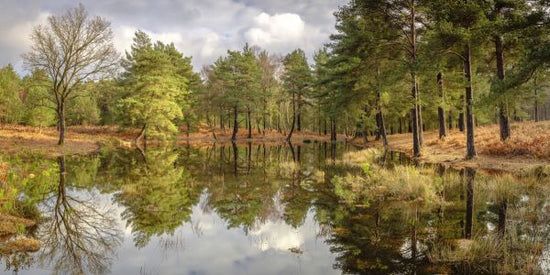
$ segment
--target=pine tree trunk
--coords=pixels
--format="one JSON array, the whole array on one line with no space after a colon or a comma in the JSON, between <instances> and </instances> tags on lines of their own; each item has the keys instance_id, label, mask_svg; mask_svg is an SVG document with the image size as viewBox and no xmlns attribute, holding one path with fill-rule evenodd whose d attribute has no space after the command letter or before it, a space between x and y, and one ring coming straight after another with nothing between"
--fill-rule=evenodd
<instances>
[{"instance_id":1,"label":"pine tree trunk","mask_svg":"<svg viewBox=\"0 0 550 275\"><path fill-rule=\"evenodd\" d=\"M290 142L294 129L296 122L296 98L294 92L292 98L292 103L293 113L291 127L290 131L287 137L287 141Z\"/></svg>"},{"instance_id":2,"label":"pine tree trunk","mask_svg":"<svg viewBox=\"0 0 550 275\"><path fill-rule=\"evenodd\" d=\"M420 156L421 145L420 136L420 127L421 125L419 119L419 105L418 107L419 94L415 70L411 71L412 96L413 104L411 110L411 117L413 137L413 155L415 158ZM411 57L410 61L413 65L417 62L416 35L416 24L415 5L414 0L411 0L410 25L410 33L411 51L410 49Z\"/></svg>"},{"instance_id":3,"label":"pine tree trunk","mask_svg":"<svg viewBox=\"0 0 550 275\"><path fill-rule=\"evenodd\" d=\"M423 144L423 133L425 130L425 124L423 123L422 114L422 107L420 103L419 90L418 83L418 81L416 85L417 105L417 116L419 128L418 134L419 142L420 147L422 148Z\"/></svg>"},{"instance_id":4,"label":"pine tree trunk","mask_svg":"<svg viewBox=\"0 0 550 275\"><path fill-rule=\"evenodd\" d=\"M331 119L331 142L333 142L333 143L337 141L336 124L336 123L335 119Z\"/></svg>"},{"instance_id":5,"label":"pine tree trunk","mask_svg":"<svg viewBox=\"0 0 550 275\"><path fill-rule=\"evenodd\" d=\"M378 109L379 127L379 131L382 138L384 147L387 148L388 146L388 142L386 132L384 119L381 104L381 93L379 89L377 94L378 96Z\"/></svg>"},{"instance_id":6,"label":"pine tree trunk","mask_svg":"<svg viewBox=\"0 0 550 275\"><path fill-rule=\"evenodd\" d=\"M248 130L248 139L251 139L252 137L252 129L251 116L251 112L250 107L247 107L247 114Z\"/></svg>"},{"instance_id":7,"label":"pine tree trunk","mask_svg":"<svg viewBox=\"0 0 550 275\"><path fill-rule=\"evenodd\" d=\"M507 106L504 100L501 101L499 108L499 119L500 133L500 137L502 141L509 139L510 135L510 126L508 113ZM502 83L505 77L504 70L504 60L503 53L504 49L502 43L502 38L499 36L495 36L495 48L497 68L497 76L500 82Z\"/></svg>"},{"instance_id":8,"label":"pine tree trunk","mask_svg":"<svg viewBox=\"0 0 550 275\"><path fill-rule=\"evenodd\" d=\"M469 43L465 46L464 55L464 70L467 85L465 90L466 104L466 127L467 147L466 158L470 159L476 156L475 144L474 135L474 121L473 98L472 82L471 69L471 51Z\"/></svg>"},{"instance_id":9,"label":"pine tree trunk","mask_svg":"<svg viewBox=\"0 0 550 275\"><path fill-rule=\"evenodd\" d=\"M453 120L452 113L453 112L449 111L448 118L448 128L449 130L453 129Z\"/></svg>"},{"instance_id":10,"label":"pine tree trunk","mask_svg":"<svg viewBox=\"0 0 550 275\"><path fill-rule=\"evenodd\" d=\"M461 95L460 98L461 107L458 120L458 127L461 132L464 132L465 130L465 120L464 107L465 99L464 95Z\"/></svg>"},{"instance_id":11,"label":"pine tree trunk","mask_svg":"<svg viewBox=\"0 0 550 275\"><path fill-rule=\"evenodd\" d=\"M238 125L238 110L237 106L234 106L234 112L233 131L231 140L234 141L237 139Z\"/></svg>"},{"instance_id":12,"label":"pine tree trunk","mask_svg":"<svg viewBox=\"0 0 550 275\"><path fill-rule=\"evenodd\" d=\"M535 95L534 106L534 116L535 122L539 122L539 107L538 94L538 90L536 86L536 77L535 80L535 87L534 91Z\"/></svg>"},{"instance_id":13,"label":"pine tree trunk","mask_svg":"<svg viewBox=\"0 0 550 275\"><path fill-rule=\"evenodd\" d=\"M297 104L298 108L296 116L297 124L297 130L299 133L302 129L301 124L301 113L302 105L301 100L302 102L301 95L298 95L298 100Z\"/></svg>"},{"instance_id":14,"label":"pine tree trunk","mask_svg":"<svg viewBox=\"0 0 550 275\"><path fill-rule=\"evenodd\" d=\"M446 130L445 115L445 111L443 107L444 105L445 99L443 85L442 74L440 71L437 76L437 83L439 92L440 102L439 106L438 107L439 130L439 138L442 139L447 136Z\"/></svg>"}]
</instances>

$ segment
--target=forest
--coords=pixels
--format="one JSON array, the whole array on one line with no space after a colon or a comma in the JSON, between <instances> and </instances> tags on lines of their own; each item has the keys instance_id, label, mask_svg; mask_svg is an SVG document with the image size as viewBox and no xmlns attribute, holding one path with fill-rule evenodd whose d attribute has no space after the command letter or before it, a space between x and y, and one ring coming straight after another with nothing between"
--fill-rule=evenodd
<instances>
[{"instance_id":1,"label":"forest","mask_svg":"<svg viewBox=\"0 0 550 275\"><path fill-rule=\"evenodd\" d=\"M183 43L155 35L146 29L132 28L127 49L121 53L116 30L116 19L97 14L94 3L74 5L33 25L28 47L18 59L23 64L1 64L0 75L0 264L6 272L32 274L534 274L550 274L550 10L549 0L349 0L344 4L330 8L335 25L323 44L281 52L244 41L200 68ZM251 6L255 13L268 17L266 2L227 0L236 6ZM308 0L306 5L330 5ZM140 8L153 4L140 0ZM157 0L159 9L166 3Z\"/></svg>"},{"instance_id":2,"label":"forest","mask_svg":"<svg viewBox=\"0 0 550 275\"><path fill-rule=\"evenodd\" d=\"M294 132L312 132L336 142L339 135L349 139L361 137L366 144L370 135L388 145L387 135L412 132L412 155L420 156L424 142L423 131L438 130L442 140L452 128L465 133L467 159L476 156L475 127L482 125L498 124L502 142L522 133L514 132L511 123L520 121L548 119L548 95L550 51L549 1L447 1L393 0L389 1L352 1L335 11L336 33L309 58L301 48L283 55L266 51L257 46L245 44L240 50L229 50L212 64L201 68L193 68L190 58L172 44L154 41L143 31L136 31L131 48L121 57L112 44L113 34L108 21L101 17L91 17L82 5L50 18L47 24L36 26L31 36L32 49L21 57L29 73L21 77L9 63L0 72L0 119L3 124L19 124L37 127L56 127L59 132L58 144L64 144L68 125L117 125L125 129L140 129L134 141L151 139L169 141L179 134L205 131L217 139L216 132L230 132L233 142L238 138L237 133L244 130L248 139L268 134L277 134L290 141Z\"/></svg>"}]
</instances>

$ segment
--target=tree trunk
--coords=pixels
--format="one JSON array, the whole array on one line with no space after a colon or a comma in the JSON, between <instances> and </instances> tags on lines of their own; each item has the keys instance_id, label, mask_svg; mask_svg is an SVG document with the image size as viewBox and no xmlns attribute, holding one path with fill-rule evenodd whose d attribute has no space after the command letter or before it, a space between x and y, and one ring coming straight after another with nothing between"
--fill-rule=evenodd
<instances>
[{"instance_id":1,"label":"tree trunk","mask_svg":"<svg viewBox=\"0 0 550 275\"><path fill-rule=\"evenodd\" d=\"M251 139L252 137L252 129L251 116L251 112L250 107L247 107L247 113L248 129L248 139Z\"/></svg>"},{"instance_id":2,"label":"tree trunk","mask_svg":"<svg viewBox=\"0 0 550 275\"><path fill-rule=\"evenodd\" d=\"M379 141L381 138L381 133L380 128L381 130L380 123L380 114L378 111L375 116L375 118L377 129L375 139L375 141Z\"/></svg>"},{"instance_id":3,"label":"tree trunk","mask_svg":"<svg viewBox=\"0 0 550 275\"><path fill-rule=\"evenodd\" d=\"M423 143L423 133L425 130L425 126L423 122L422 115L422 107L420 103L419 92L418 81L416 84L417 105L417 116L419 128L418 133L419 144L422 149Z\"/></svg>"},{"instance_id":4,"label":"tree trunk","mask_svg":"<svg viewBox=\"0 0 550 275\"><path fill-rule=\"evenodd\" d=\"M57 108L58 118L59 136L58 145L64 145L65 141L66 124L65 119L65 109L64 102L60 102L62 103L59 103Z\"/></svg>"},{"instance_id":5,"label":"tree trunk","mask_svg":"<svg viewBox=\"0 0 550 275\"><path fill-rule=\"evenodd\" d=\"M535 87L534 91L535 95L534 106L534 116L535 122L539 122L539 107L538 94L538 90L536 86L536 77L534 80Z\"/></svg>"},{"instance_id":6,"label":"tree trunk","mask_svg":"<svg viewBox=\"0 0 550 275\"><path fill-rule=\"evenodd\" d=\"M296 98L295 93L293 93L292 100L293 115L292 118L291 128L288 135L287 140L288 141L290 142L294 129L296 122Z\"/></svg>"},{"instance_id":7,"label":"tree trunk","mask_svg":"<svg viewBox=\"0 0 550 275\"><path fill-rule=\"evenodd\" d=\"M461 107L458 120L458 127L461 132L464 132L465 130L465 120L464 107L465 99L464 95L461 95L460 98Z\"/></svg>"},{"instance_id":8,"label":"tree trunk","mask_svg":"<svg viewBox=\"0 0 550 275\"><path fill-rule=\"evenodd\" d=\"M418 104L419 94L416 76L416 71L415 73L414 68L411 72L412 95L413 105L411 109L411 118L413 137L413 155L415 158L420 156L421 143L420 140L420 127L421 125L419 119ZM416 24L415 5L414 0L411 1L410 24L410 37L411 47L410 51L411 55L410 62L414 65L417 61L416 36Z\"/></svg>"},{"instance_id":9,"label":"tree trunk","mask_svg":"<svg viewBox=\"0 0 550 275\"><path fill-rule=\"evenodd\" d=\"M469 43L465 46L464 53L464 71L466 79L466 87L465 91L466 103L466 127L467 147L466 158L470 159L476 156L475 144L474 135L474 121L473 98L472 82L471 69L471 52L470 45Z\"/></svg>"},{"instance_id":10,"label":"tree trunk","mask_svg":"<svg viewBox=\"0 0 550 275\"><path fill-rule=\"evenodd\" d=\"M445 102L445 100L443 85L442 74L440 71L437 76L437 83L439 92L440 102L438 108L439 128L439 138L442 139L447 136L446 132L445 113L445 111L443 107Z\"/></svg>"},{"instance_id":11,"label":"tree trunk","mask_svg":"<svg viewBox=\"0 0 550 275\"><path fill-rule=\"evenodd\" d=\"M448 120L448 128L449 130L453 129L453 122L452 111L449 111Z\"/></svg>"},{"instance_id":12,"label":"tree trunk","mask_svg":"<svg viewBox=\"0 0 550 275\"><path fill-rule=\"evenodd\" d=\"M301 100L302 102L301 95L298 95L298 98L297 107L298 105L296 117L297 125L297 130L299 133L302 129L301 124L301 111L302 105Z\"/></svg>"},{"instance_id":13,"label":"tree trunk","mask_svg":"<svg viewBox=\"0 0 550 275\"><path fill-rule=\"evenodd\" d=\"M499 119L500 133L500 137L502 141L509 139L510 135L510 126L508 113L507 106L505 100L501 99L499 110ZM504 66L504 60L503 53L504 49L502 43L502 37L496 35L495 40L495 48L497 68L497 76L500 82L502 83L505 77Z\"/></svg>"},{"instance_id":14,"label":"tree trunk","mask_svg":"<svg viewBox=\"0 0 550 275\"><path fill-rule=\"evenodd\" d=\"M237 106L234 106L234 112L233 131L231 140L234 141L237 139L238 125L238 111Z\"/></svg>"},{"instance_id":15,"label":"tree trunk","mask_svg":"<svg viewBox=\"0 0 550 275\"><path fill-rule=\"evenodd\" d=\"M378 111L379 127L379 131L381 138L382 138L384 147L386 148L388 147L388 143L385 125L382 109L381 104L381 93L379 89L377 93L378 101L378 105L377 103Z\"/></svg>"},{"instance_id":16,"label":"tree trunk","mask_svg":"<svg viewBox=\"0 0 550 275\"><path fill-rule=\"evenodd\" d=\"M335 119L331 118L331 142L333 143L337 141L336 124L336 123Z\"/></svg>"}]
</instances>

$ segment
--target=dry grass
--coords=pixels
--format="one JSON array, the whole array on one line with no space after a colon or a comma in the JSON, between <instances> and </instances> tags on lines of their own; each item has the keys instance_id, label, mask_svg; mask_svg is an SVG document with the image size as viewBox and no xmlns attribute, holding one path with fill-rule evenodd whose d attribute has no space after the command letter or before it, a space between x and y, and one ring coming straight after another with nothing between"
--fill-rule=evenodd
<instances>
[{"instance_id":1,"label":"dry grass","mask_svg":"<svg viewBox=\"0 0 550 275\"><path fill-rule=\"evenodd\" d=\"M11 234L15 234L25 228L30 227L35 225L35 222L31 220L17 217L5 214L0 214L0 236L2 235Z\"/></svg>"},{"instance_id":2,"label":"dry grass","mask_svg":"<svg viewBox=\"0 0 550 275\"><path fill-rule=\"evenodd\" d=\"M39 250L40 248L40 244L39 240L22 237L18 238L14 239L16 240L9 241L1 246L0 247L0 254L10 254L18 252L35 252Z\"/></svg>"},{"instance_id":3,"label":"dry grass","mask_svg":"<svg viewBox=\"0 0 550 275\"><path fill-rule=\"evenodd\" d=\"M448 136L440 141L438 131L430 131L424 132L424 144L420 160L429 163L446 163L457 168L468 167L480 169L514 172L523 172L534 169L537 167L550 165L550 120L541 122L524 122L512 124L511 131L512 136L509 140L504 142L500 141L498 125L475 127L475 143L478 157L472 160L465 160L466 144L466 134L455 129L448 132ZM388 137L390 149L412 155L412 133L392 135ZM379 141L369 145L379 147L383 146Z\"/></svg>"},{"instance_id":4,"label":"dry grass","mask_svg":"<svg viewBox=\"0 0 550 275\"><path fill-rule=\"evenodd\" d=\"M119 140L128 140L136 134L132 131L119 131L118 127L114 126L81 126L69 127L66 137L66 144L63 146L57 146L58 137L58 133L55 128L44 128L30 127L18 125L8 125L4 124L0 126L0 150L5 153L22 155L37 154L48 156L71 155L86 155L99 149L100 145L114 139Z\"/></svg>"}]
</instances>

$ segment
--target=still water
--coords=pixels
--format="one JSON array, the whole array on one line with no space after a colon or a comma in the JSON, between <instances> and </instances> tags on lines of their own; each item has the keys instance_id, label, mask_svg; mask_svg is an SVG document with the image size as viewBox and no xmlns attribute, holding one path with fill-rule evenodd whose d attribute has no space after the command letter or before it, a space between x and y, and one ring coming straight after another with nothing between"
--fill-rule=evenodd
<instances>
[{"instance_id":1,"label":"still water","mask_svg":"<svg viewBox=\"0 0 550 275\"><path fill-rule=\"evenodd\" d=\"M149 148L147 152L106 150L93 156L81 157L62 157L50 160L38 159L17 162L34 174L19 194L21 208L40 222L26 234L41 241L41 250L34 253L21 253L3 256L0 264L5 274L321 274L392 274L462 272L466 269L431 263L427 253L434 243L499 234L515 234L521 238L541 240L541 256L534 261L541 273L549 272L547 231L550 212L548 194L530 185L519 185L503 196L496 196L482 186L496 177L479 173L473 178L470 172L435 169L442 175L457 179L461 184L445 185L440 194L447 203L435 207L416 202L412 203L379 200L372 204L344 203L332 184L333 177L361 173L361 168L350 166L341 161L345 154L357 150L350 146L314 143L301 146L229 146ZM398 154L388 153L375 162L386 167L405 165L407 161Z\"/></svg>"}]
</instances>

